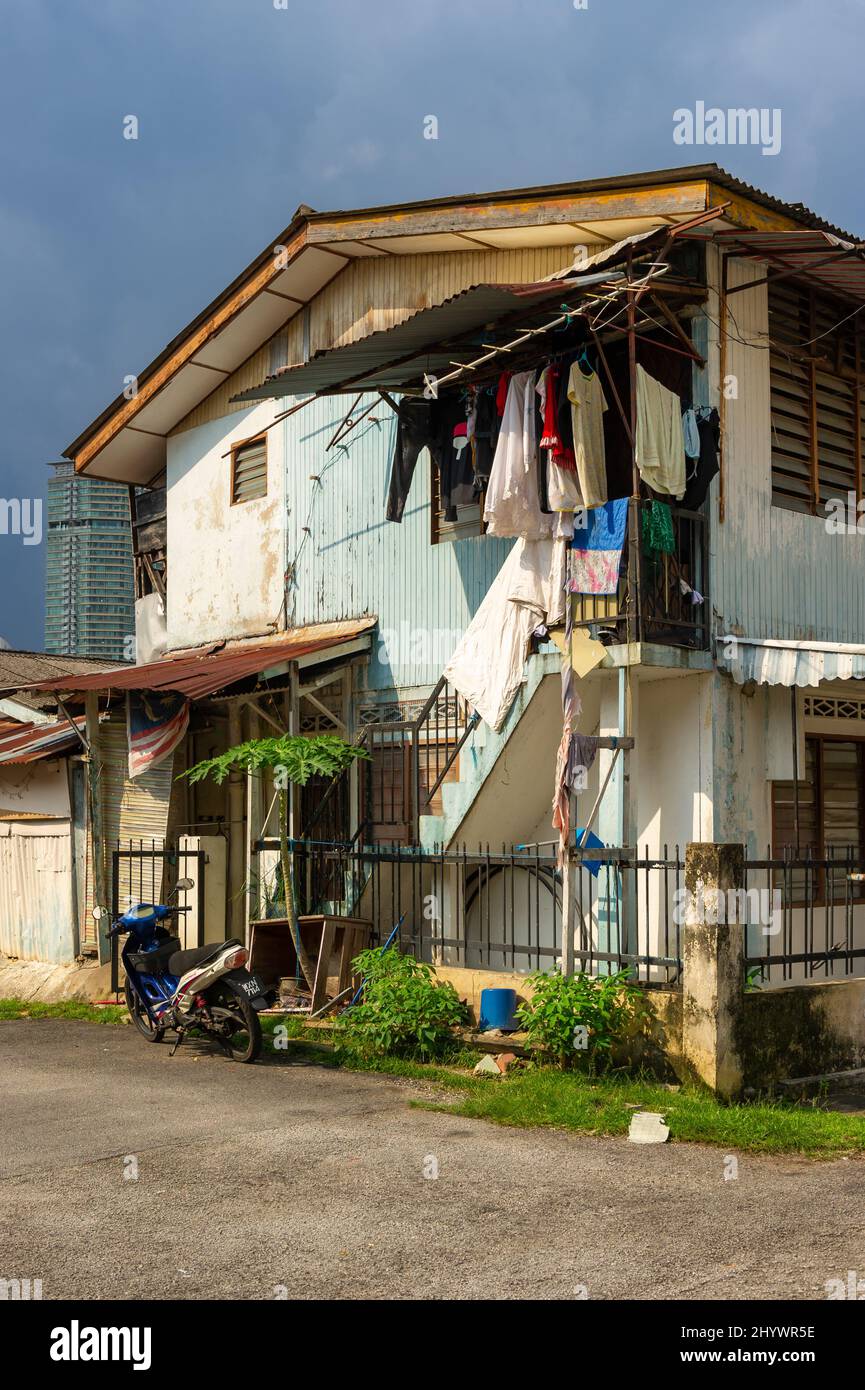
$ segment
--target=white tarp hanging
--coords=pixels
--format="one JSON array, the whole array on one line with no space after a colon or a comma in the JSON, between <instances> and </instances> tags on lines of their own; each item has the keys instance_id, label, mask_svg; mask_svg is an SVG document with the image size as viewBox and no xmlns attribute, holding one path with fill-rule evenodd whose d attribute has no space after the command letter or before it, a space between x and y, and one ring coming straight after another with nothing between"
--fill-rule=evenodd
<instances>
[{"instance_id":1,"label":"white tarp hanging","mask_svg":"<svg viewBox=\"0 0 865 1390\"><path fill-rule=\"evenodd\" d=\"M520 537L516 542L442 674L495 731L501 728L521 684L529 639L534 629L550 618L562 621L564 612L562 588L564 572L558 560L565 552L565 541L542 540L528 541Z\"/></svg>"},{"instance_id":2,"label":"white tarp hanging","mask_svg":"<svg viewBox=\"0 0 865 1390\"><path fill-rule=\"evenodd\" d=\"M865 679L865 645L837 643L745 638L729 635L717 638L717 660L720 667L727 670L739 686L753 680L758 684L805 687L814 687L823 681L857 679Z\"/></svg>"}]
</instances>

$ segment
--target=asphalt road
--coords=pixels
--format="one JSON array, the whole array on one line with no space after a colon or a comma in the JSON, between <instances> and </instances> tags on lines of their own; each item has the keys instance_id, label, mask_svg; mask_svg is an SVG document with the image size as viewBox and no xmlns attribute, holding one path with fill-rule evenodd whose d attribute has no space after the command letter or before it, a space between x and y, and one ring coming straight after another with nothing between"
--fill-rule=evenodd
<instances>
[{"instance_id":1,"label":"asphalt road","mask_svg":"<svg viewBox=\"0 0 865 1390\"><path fill-rule=\"evenodd\" d=\"M423 1088L391 1078L338 1072L279 1058L245 1068L191 1043L170 1059L167 1046L148 1046L128 1029L55 1020L0 1022L0 1278L42 1278L44 1298L217 1298L544 1299L599 1298L824 1299L826 1280L865 1270L865 1163L740 1157L738 1179L726 1182L721 1151L693 1145L636 1146L622 1140L512 1130L409 1107ZM138 1179L124 1179L133 1159Z\"/></svg>"}]
</instances>

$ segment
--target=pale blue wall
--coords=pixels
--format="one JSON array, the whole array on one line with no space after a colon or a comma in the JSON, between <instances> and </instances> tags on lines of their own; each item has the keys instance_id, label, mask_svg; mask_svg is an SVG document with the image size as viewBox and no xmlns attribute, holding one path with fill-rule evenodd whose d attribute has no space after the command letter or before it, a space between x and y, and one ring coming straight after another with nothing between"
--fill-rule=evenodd
<instances>
[{"instance_id":1,"label":"pale blue wall","mask_svg":"<svg viewBox=\"0 0 865 1390\"><path fill-rule=\"evenodd\" d=\"M511 542L482 537L434 545L430 543L430 468L426 452L419 459L402 524L385 521L385 504L396 425L396 414L380 399L371 416L347 436L345 447L325 448L353 398L333 396L310 404L283 422L286 468L286 570L295 577L288 582L288 626L378 614L382 634L395 633L397 639L378 643L368 673L369 687L378 690L431 685L437 680L455 642L468 623L505 559ZM372 401L367 396L358 411Z\"/></svg>"}]
</instances>

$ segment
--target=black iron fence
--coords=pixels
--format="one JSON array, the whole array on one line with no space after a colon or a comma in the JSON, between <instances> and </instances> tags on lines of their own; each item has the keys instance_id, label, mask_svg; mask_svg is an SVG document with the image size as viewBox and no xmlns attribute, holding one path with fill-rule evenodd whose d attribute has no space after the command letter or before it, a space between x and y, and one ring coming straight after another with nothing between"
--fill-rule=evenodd
<instances>
[{"instance_id":1,"label":"black iron fence","mask_svg":"<svg viewBox=\"0 0 865 1390\"><path fill-rule=\"evenodd\" d=\"M400 948L432 963L526 973L551 969L562 953L562 874L549 847L427 850L397 844L361 846L307 841L293 845L298 911L304 915L325 912L368 919L373 925L373 941L384 942L398 922ZM671 854L665 846L662 858L624 849L579 851L575 877L574 941L578 968L597 975L624 969L648 984L677 985L681 975L680 914L685 862L677 846ZM256 848L274 851L278 842L263 839ZM284 909L276 898L272 914L281 916Z\"/></svg>"},{"instance_id":2,"label":"black iron fence","mask_svg":"<svg viewBox=\"0 0 865 1390\"><path fill-rule=\"evenodd\" d=\"M744 894L738 915L746 924L746 964L752 985L794 983L816 979L842 978L865 974L865 884L859 876L863 872L859 846L836 846L819 855L787 849L767 851L765 859L747 859Z\"/></svg>"}]
</instances>

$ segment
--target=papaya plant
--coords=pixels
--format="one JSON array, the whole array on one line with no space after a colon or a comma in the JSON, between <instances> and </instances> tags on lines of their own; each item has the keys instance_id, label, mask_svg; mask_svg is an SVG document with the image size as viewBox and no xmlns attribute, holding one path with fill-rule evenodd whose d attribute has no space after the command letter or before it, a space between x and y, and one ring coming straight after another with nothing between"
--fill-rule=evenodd
<instances>
[{"instance_id":1,"label":"papaya plant","mask_svg":"<svg viewBox=\"0 0 865 1390\"><path fill-rule=\"evenodd\" d=\"M195 783L211 777L219 786L234 769L253 773L269 770L273 772L275 790L278 796L280 857L285 895L286 915L300 968L309 988L314 985L314 969L301 938L296 911L293 856L290 851L288 828L290 786L305 786L312 776L334 779L359 759L370 757L365 749L332 734L294 735L288 733L249 740L212 757L198 762L181 775Z\"/></svg>"}]
</instances>

